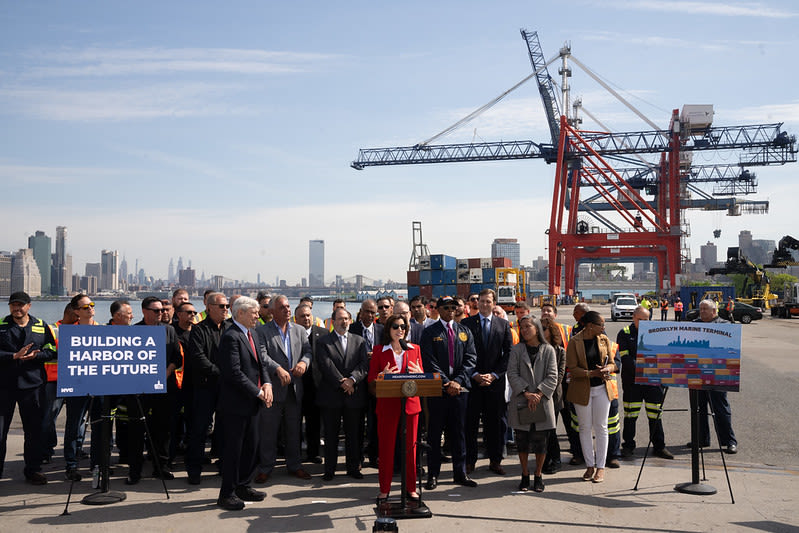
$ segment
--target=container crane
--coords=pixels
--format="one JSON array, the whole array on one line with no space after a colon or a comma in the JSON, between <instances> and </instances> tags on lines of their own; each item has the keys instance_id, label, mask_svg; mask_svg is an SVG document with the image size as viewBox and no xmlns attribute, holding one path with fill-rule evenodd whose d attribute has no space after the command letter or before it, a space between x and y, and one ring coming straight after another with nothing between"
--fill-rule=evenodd
<instances>
[{"instance_id":1,"label":"container crane","mask_svg":"<svg viewBox=\"0 0 799 533\"><path fill-rule=\"evenodd\" d=\"M536 32L522 31L534 72L509 90L436 136L413 146L361 149L351 167L361 170L371 166L533 159L539 158L556 165L550 226L547 232L549 240L549 294L560 295L563 278L565 295L575 295L577 262L640 261L658 261L672 287L683 263L684 210L689 208L724 209L730 214L767 211L768 203L716 197L735 195L746 181L746 195L756 186L753 175L743 167L796 162L796 138L781 130L782 123L722 127L712 126L712 120L697 120L693 108L672 111L668 130L659 129L572 56L569 46L564 46L556 57L545 63ZM470 120L532 77L536 78L550 129L552 144L529 140L452 144L430 144L437 138ZM577 129L579 118L569 116L569 58L651 125L651 130L623 133ZM691 167L691 155L694 151L742 151L737 170L717 167ZM560 57L562 114L546 67ZM698 187L698 183L713 183L728 190L707 194ZM632 169L616 170L611 161L635 165ZM642 158L647 154L659 154L660 162L650 163ZM602 227L589 225L581 213L596 220ZM601 211L615 212L614 221ZM658 276L659 288L663 288L664 276ZM655 195L651 202L641 194ZM584 188L590 196L580 195ZM693 191L699 198L690 198Z\"/></svg>"}]
</instances>

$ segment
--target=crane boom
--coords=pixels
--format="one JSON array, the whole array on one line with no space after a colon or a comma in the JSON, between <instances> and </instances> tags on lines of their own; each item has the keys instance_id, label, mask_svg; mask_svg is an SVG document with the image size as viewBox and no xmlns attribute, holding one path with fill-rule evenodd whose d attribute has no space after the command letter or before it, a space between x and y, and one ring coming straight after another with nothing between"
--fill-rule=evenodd
<instances>
[{"instance_id":1,"label":"crane boom","mask_svg":"<svg viewBox=\"0 0 799 533\"><path fill-rule=\"evenodd\" d=\"M560 134L559 121L560 113L551 77L547 69L547 64L538 37L537 32L528 32L522 28L521 34L527 45L532 68L536 75L539 91L544 107L551 135L553 146L557 144Z\"/></svg>"}]
</instances>

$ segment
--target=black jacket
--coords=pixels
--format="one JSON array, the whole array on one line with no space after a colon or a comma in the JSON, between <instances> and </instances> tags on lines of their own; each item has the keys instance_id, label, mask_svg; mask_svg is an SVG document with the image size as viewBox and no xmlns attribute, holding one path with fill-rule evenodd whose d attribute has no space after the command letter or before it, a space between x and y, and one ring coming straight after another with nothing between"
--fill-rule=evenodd
<instances>
[{"instance_id":1,"label":"black jacket","mask_svg":"<svg viewBox=\"0 0 799 533\"><path fill-rule=\"evenodd\" d=\"M38 387L47 382L44 366L45 361L55 360L57 355L56 342L52 328L42 320L29 315L28 323L24 328L20 328L9 314L0 321L0 390L24 390ZM35 358L25 361L14 360L13 355L28 343L34 343L30 350L41 350Z\"/></svg>"},{"instance_id":2,"label":"black jacket","mask_svg":"<svg viewBox=\"0 0 799 533\"><path fill-rule=\"evenodd\" d=\"M210 317L206 317L203 321L193 326L189 338L184 367L184 383L194 387L205 387L216 388L218 384L219 369L216 360L216 353L221 336L229 326L224 320L219 328Z\"/></svg>"}]
</instances>

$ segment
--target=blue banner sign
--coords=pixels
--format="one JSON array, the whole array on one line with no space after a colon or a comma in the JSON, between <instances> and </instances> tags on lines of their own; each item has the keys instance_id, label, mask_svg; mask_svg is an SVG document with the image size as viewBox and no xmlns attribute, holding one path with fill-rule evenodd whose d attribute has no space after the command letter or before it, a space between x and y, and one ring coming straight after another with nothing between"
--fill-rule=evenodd
<instances>
[{"instance_id":1,"label":"blue banner sign","mask_svg":"<svg viewBox=\"0 0 799 533\"><path fill-rule=\"evenodd\" d=\"M165 328L161 326L113 326L61 325L58 331L58 370L57 397L166 393L166 341Z\"/></svg>"}]
</instances>

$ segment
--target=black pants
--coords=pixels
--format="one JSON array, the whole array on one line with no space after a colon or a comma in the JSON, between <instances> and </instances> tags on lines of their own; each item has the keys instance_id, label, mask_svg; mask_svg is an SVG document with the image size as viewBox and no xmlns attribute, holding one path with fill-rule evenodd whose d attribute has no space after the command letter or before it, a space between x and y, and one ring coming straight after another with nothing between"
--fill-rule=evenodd
<instances>
[{"instance_id":1,"label":"black pants","mask_svg":"<svg viewBox=\"0 0 799 533\"><path fill-rule=\"evenodd\" d=\"M0 443L0 478L2 478L7 447L7 438L15 407L18 405L24 433L24 450L23 455L25 464L24 473L26 477L41 471L42 453L41 455L42 428L45 411L44 387L40 386L28 389L0 390L0 428L2 428L2 439Z\"/></svg>"},{"instance_id":2,"label":"black pants","mask_svg":"<svg viewBox=\"0 0 799 533\"><path fill-rule=\"evenodd\" d=\"M656 386L643 385L632 383L623 383L624 422L623 431L623 448L633 450L636 446L635 436L637 420L641 407L645 407L649 428L649 435L655 450L662 450L665 446L665 440L662 422L660 416L663 398L663 388Z\"/></svg>"},{"instance_id":3,"label":"black pants","mask_svg":"<svg viewBox=\"0 0 799 533\"><path fill-rule=\"evenodd\" d=\"M483 419L483 428L487 451L487 455L492 463L501 463L505 434L507 429L506 406L504 395L504 380L499 380L503 382L503 387L473 387L468 394L467 419L465 432L466 436L466 464L475 464L478 456L478 436L480 419Z\"/></svg>"},{"instance_id":4,"label":"black pants","mask_svg":"<svg viewBox=\"0 0 799 533\"><path fill-rule=\"evenodd\" d=\"M248 486L255 471L258 456L257 452L259 433L259 418L257 414L250 416L227 412L225 416L225 431L223 447L222 468L222 481L219 494L219 498L225 498L233 494L235 488Z\"/></svg>"},{"instance_id":5,"label":"black pants","mask_svg":"<svg viewBox=\"0 0 799 533\"><path fill-rule=\"evenodd\" d=\"M186 453L185 458L186 470L189 475L199 476L202 471L208 429L214 417L218 396L217 388L208 387L199 387L191 389L191 404L187 421ZM216 416L213 438L217 448L223 448L222 439L223 435L220 422L222 417ZM222 457L223 451L219 450L218 456Z\"/></svg>"},{"instance_id":6,"label":"black pants","mask_svg":"<svg viewBox=\"0 0 799 533\"><path fill-rule=\"evenodd\" d=\"M168 460L169 433L171 409L168 394L160 394L133 396L128 396L127 401L129 417L128 434L129 476L134 477L141 477L143 462L143 453L145 438L145 417L147 428L149 432L149 448L155 471L157 471L156 460L162 469L166 467Z\"/></svg>"},{"instance_id":7,"label":"black pants","mask_svg":"<svg viewBox=\"0 0 799 533\"><path fill-rule=\"evenodd\" d=\"M348 473L359 471L361 438L364 428L364 414L362 408L333 407L322 407L322 414L325 435L324 458L324 467L325 473L333 474L336 470L338 455L339 434L342 418L344 424L346 467Z\"/></svg>"},{"instance_id":8,"label":"black pants","mask_svg":"<svg viewBox=\"0 0 799 533\"><path fill-rule=\"evenodd\" d=\"M303 396L301 410L304 421L304 438L306 445L306 456L310 458L320 456L321 417L320 408L316 403L316 385L311 372L306 372L303 376Z\"/></svg>"}]
</instances>

